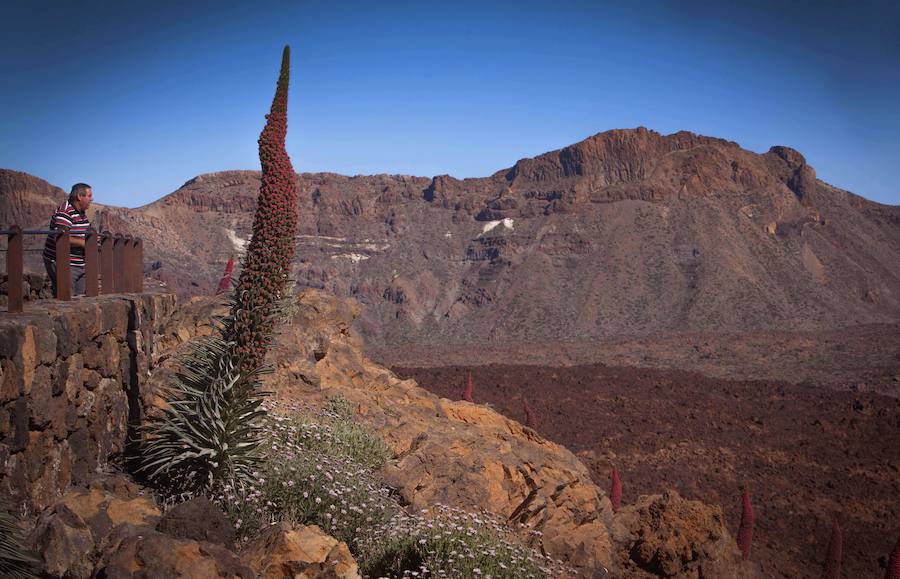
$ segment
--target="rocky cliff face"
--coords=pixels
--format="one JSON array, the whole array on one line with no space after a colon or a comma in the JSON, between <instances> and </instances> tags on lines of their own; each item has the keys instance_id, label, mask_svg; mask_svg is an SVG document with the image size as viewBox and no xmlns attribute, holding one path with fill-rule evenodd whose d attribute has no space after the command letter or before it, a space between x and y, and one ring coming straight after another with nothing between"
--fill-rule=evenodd
<instances>
[{"instance_id":1,"label":"rocky cliff face","mask_svg":"<svg viewBox=\"0 0 900 579\"><path fill-rule=\"evenodd\" d=\"M821 330L900 318L900 208L877 204L819 181L800 153L782 146L760 155L723 140L681 132L666 136L641 128L603 132L569 147L521 161L486 178L458 180L452 177L297 175L301 193L297 284L355 298L366 306L358 325L371 345L390 347L413 344L432 349L509 343L592 342L613 336L644 336L676 331L718 334L742 331ZM148 272L183 294L212 292L229 257L247 242L259 173L230 171L197 177L169 196L140 209L98 208L98 219L111 228L133 232L145 238Z\"/></svg>"},{"instance_id":2,"label":"rocky cliff face","mask_svg":"<svg viewBox=\"0 0 900 579\"><path fill-rule=\"evenodd\" d=\"M6 170L0 170L0 226L5 227L18 223L23 228L41 223L46 226L54 210L66 197L66 192L59 188L50 184L43 180L21 172Z\"/></svg>"}]
</instances>

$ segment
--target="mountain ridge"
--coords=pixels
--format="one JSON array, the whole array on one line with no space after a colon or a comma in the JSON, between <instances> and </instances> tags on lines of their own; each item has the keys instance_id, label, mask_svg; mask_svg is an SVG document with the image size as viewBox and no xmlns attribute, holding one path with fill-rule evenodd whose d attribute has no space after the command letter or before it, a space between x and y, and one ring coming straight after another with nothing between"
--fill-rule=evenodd
<instances>
[{"instance_id":1,"label":"mountain ridge","mask_svg":"<svg viewBox=\"0 0 900 579\"><path fill-rule=\"evenodd\" d=\"M616 336L682 332L714 334L784 330L812 331L900 320L900 275L892 264L900 262L900 208L872 201L822 182L800 152L781 145L759 155L732 142L682 131L665 136L642 127L602 132L567 147L522 160L487 177L460 179L448 176L297 174L301 195L296 284L355 298L366 306L358 324L368 342L394 348L406 344L444 348L480 341L488 344L601 340ZM137 209L105 207L97 215L106 228L127 231L146 239L147 272L184 295L213 292L226 261L247 242L259 179L257 171L227 171L196 176L170 195Z\"/></svg>"}]
</instances>

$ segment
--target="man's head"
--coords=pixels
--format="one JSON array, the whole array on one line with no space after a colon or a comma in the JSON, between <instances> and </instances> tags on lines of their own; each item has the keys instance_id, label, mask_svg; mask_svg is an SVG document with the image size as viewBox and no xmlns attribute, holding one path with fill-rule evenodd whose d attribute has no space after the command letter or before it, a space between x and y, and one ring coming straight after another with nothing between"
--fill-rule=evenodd
<instances>
[{"instance_id":1,"label":"man's head","mask_svg":"<svg viewBox=\"0 0 900 579\"><path fill-rule=\"evenodd\" d=\"M92 201L92 189L90 185L83 183L76 183L72 188L68 198L69 203L80 212L84 213L90 205Z\"/></svg>"}]
</instances>

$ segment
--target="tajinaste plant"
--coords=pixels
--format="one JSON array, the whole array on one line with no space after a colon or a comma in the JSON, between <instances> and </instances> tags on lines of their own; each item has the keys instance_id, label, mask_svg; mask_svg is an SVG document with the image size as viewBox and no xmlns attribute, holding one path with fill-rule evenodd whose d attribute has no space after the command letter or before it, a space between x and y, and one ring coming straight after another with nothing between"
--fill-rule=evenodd
<instances>
[{"instance_id":1,"label":"tajinaste plant","mask_svg":"<svg viewBox=\"0 0 900 579\"><path fill-rule=\"evenodd\" d=\"M289 75L289 47L285 47L276 92L266 124L259 138L259 155L262 168L262 181L253 227L253 233L235 292L235 302L232 311L232 325L225 334L226 340L234 342L235 352L241 357L243 369L251 369L262 364L271 343L276 315L289 285L294 252L298 218L297 209L297 182L295 173L285 147Z\"/></svg>"},{"instance_id":2,"label":"tajinaste plant","mask_svg":"<svg viewBox=\"0 0 900 579\"><path fill-rule=\"evenodd\" d=\"M471 373L469 373L466 385L462 395L462 399L466 401L474 403L473 396L473 385Z\"/></svg>"},{"instance_id":3,"label":"tajinaste plant","mask_svg":"<svg viewBox=\"0 0 900 579\"><path fill-rule=\"evenodd\" d=\"M265 393L260 391L260 375L265 371L264 360L277 321L285 315L297 220L297 196L295 176L285 149L289 71L289 47L285 47L275 97L259 140L262 180L251 240L236 290L229 297L229 315L217 321L218 334L200 342L182 362L182 369L163 393L167 406L142 429L146 440L140 469L164 492L184 497L213 492L222 485L243 486L250 483L260 462L258 450L264 436L261 420L266 414L261 406Z\"/></svg>"},{"instance_id":4,"label":"tajinaste plant","mask_svg":"<svg viewBox=\"0 0 900 579\"><path fill-rule=\"evenodd\" d=\"M219 283L216 294L218 295L230 291L232 286L232 275L235 264L235 260L233 256L227 262L222 278Z\"/></svg>"},{"instance_id":5,"label":"tajinaste plant","mask_svg":"<svg viewBox=\"0 0 900 579\"><path fill-rule=\"evenodd\" d=\"M823 579L841 579L843 534L841 528L837 521L833 521L832 531L827 554L824 571L822 575Z\"/></svg>"},{"instance_id":6,"label":"tajinaste plant","mask_svg":"<svg viewBox=\"0 0 900 579\"><path fill-rule=\"evenodd\" d=\"M527 401L523 399L523 407L525 414L526 419L524 424L528 427L532 429L536 429L537 425L537 421L535 415L531 409Z\"/></svg>"},{"instance_id":7,"label":"tajinaste plant","mask_svg":"<svg viewBox=\"0 0 900 579\"><path fill-rule=\"evenodd\" d=\"M737 539L738 545L741 550L743 555L743 559L749 559L751 550L754 522L754 514L751 502L750 494L748 489L744 489L742 499L742 514Z\"/></svg>"},{"instance_id":8,"label":"tajinaste plant","mask_svg":"<svg viewBox=\"0 0 900 579\"><path fill-rule=\"evenodd\" d=\"M612 505L613 511L617 512L621 507L622 487L618 469L613 469L611 476L611 487L610 498Z\"/></svg>"},{"instance_id":9,"label":"tajinaste plant","mask_svg":"<svg viewBox=\"0 0 900 579\"><path fill-rule=\"evenodd\" d=\"M900 541L898 541L889 560L887 570L885 575L885 579L900 579Z\"/></svg>"}]
</instances>

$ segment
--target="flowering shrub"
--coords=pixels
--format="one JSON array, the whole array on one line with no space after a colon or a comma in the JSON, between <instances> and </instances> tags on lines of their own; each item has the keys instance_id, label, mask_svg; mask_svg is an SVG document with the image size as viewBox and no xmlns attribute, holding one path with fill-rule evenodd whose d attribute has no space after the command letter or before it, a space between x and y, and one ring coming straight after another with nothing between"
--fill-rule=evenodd
<instances>
[{"instance_id":1,"label":"flowering shrub","mask_svg":"<svg viewBox=\"0 0 900 579\"><path fill-rule=\"evenodd\" d=\"M352 548L375 527L393 515L399 507L387 488L381 485L372 470L382 465L391 454L382 441L369 435L353 421L340 401L333 401L326 409L313 415L301 414L288 418L272 413L263 428L265 442L261 450L267 460L253 473L249 484L226 485L215 498L234 522L240 537L251 537L271 522L284 521L317 525Z\"/></svg>"},{"instance_id":2,"label":"flowering shrub","mask_svg":"<svg viewBox=\"0 0 900 579\"><path fill-rule=\"evenodd\" d=\"M493 516L488 513L474 514L437 504L432 517L399 513L372 534L372 539L364 543L361 572L370 577L411 577L496 578L522 579L577 575L575 571L548 557L543 557L518 543L505 527Z\"/></svg>"},{"instance_id":3,"label":"flowering shrub","mask_svg":"<svg viewBox=\"0 0 900 579\"><path fill-rule=\"evenodd\" d=\"M321 409L281 407L269 403L261 455L267 458L253 474L250 484L228 484L213 497L233 521L242 542L255 537L267 526L278 521L318 525L326 532L347 543L365 574L374 577L526 577L571 576L575 574L559 563L539 556L517 542L503 525L488 514L471 514L437 505L434 518L424 513L410 514L403 510L396 495L380 482L375 472L392 455L383 441L366 433L356 420L351 405L344 398L333 398Z\"/></svg>"}]
</instances>

